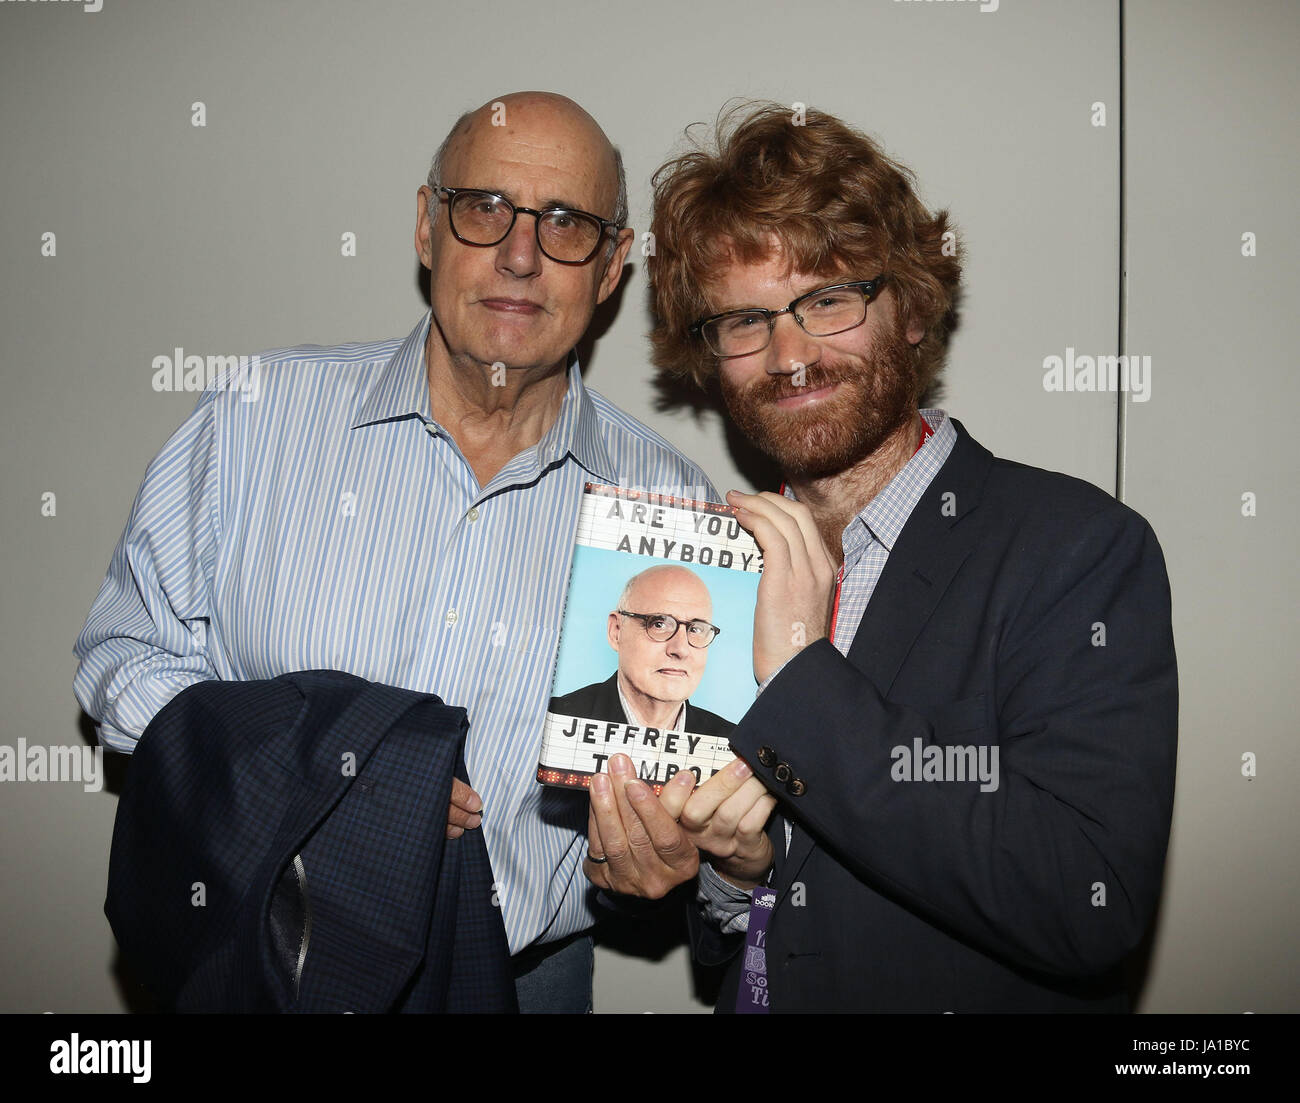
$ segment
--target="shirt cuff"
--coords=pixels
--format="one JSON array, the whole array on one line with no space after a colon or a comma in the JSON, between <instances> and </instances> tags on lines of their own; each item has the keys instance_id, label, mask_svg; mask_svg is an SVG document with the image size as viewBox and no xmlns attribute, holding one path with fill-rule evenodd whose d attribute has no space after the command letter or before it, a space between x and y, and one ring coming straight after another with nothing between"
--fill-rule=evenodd
<instances>
[{"instance_id":1,"label":"shirt cuff","mask_svg":"<svg viewBox=\"0 0 1300 1103\"><path fill-rule=\"evenodd\" d=\"M751 899L750 893L728 882L708 863L700 862L697 884L697 900L702 904L705 917L718 927L723 934L744 933L748 930L749 910Z\"/></svg>"},{"instance_id":2,"label":"shirt cuff","mask_svg":"<svg viewBox=\"0 0 1300 1103\"><path fill-rule=\"evenodd\" d=\"M760 695L783 670L794 657L792 656L765 679L756 689L756 698Z\"/></svg>"}]
</instances>

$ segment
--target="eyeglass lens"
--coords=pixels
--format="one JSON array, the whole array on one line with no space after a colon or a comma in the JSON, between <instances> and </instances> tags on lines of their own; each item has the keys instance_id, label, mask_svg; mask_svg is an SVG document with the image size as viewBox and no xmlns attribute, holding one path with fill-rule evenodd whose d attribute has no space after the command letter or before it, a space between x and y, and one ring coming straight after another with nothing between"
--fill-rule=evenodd
<instances>
[{"instance_id":1,"label":"eyeglass lens","mask_svg":"<svg viewBox=\"0 0 1300 1103\"><path fill-rule=\"evenodd\" d=\"M504 199L487 193L459 192L451 200L451 216L454 229L458 235L472 244L485 246L499 243L510 231L516 210ZM543 252L553 259L565 262L575 262L589 259L599 244L601 229L599 222L584 213L565 210L551 210L537 217L537 237Z\"/></svg>"}]
</instances>

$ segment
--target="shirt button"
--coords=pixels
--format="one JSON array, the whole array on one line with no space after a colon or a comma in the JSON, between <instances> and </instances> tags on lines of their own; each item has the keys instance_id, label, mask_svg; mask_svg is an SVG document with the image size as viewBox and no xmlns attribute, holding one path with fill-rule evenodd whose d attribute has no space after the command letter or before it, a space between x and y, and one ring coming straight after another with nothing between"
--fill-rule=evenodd
<instances>
[{"instance_id":1,"label":"shirt button","mask_svg":"<svg viewBox=\"0 0 1300 1103\"><path fill-rule=\"evenodd\" d=\"M466 516L469 522L475 522L479 517L479 512L477 507L471 507Z\"/></svg>"},{"instance_id":2,"label":"shirt button","mask_svg":"<svg viewBox=\"0 0 1300 1103\"><path fill-rule=\"evenodd\" d=\"M427 433L432 436L437 436L438 432L438 426L432 422L428 422L424 424L424 428Z\"/></svg>"},{"instance_id":3,"label":"shirt button","mask_svg":"<svg viewBox=\"0 0 1300 1103\"><path fill-rule=\"evenodd\" d=\"M458 618L458 612L454 609L450 609L445 616L445 624L449 627L455 624Z\"/></svg>"}]
</instances>

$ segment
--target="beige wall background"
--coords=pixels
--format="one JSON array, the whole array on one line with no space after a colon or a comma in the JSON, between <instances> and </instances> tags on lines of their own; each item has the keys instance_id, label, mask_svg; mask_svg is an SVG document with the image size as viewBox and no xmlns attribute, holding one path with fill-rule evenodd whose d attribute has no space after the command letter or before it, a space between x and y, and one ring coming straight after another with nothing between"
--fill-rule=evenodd
<instances>
[{"instance_id":1,"label":"beige wall background","mask_svg":"<svg viewBox=\"0 0 1300 1103\"><path fill-rule=\"evenodd\" d=\"M115 0L0 2L0 507L4 518L0 741L82 746L95 736L71 693L76 639L147 463L193 406L196 396L152 391L152 357L173 352L237 355L308 341L323 344L405 334L423 311L412 244L416 193L433 150L459 112L513 89L555 89L586 105L624 151L637 233L648 227L649 177L692 121L710 119L730 96L761 97L829 109L871 133L917 172L927 203L950 208L968 251L966 298L940 402L996 453L1115 488L1153 523L1169 561L1182 689L1178 798L1162 910L1154 933L1142 1011L1300 1011L1296 800L1296 486L1289 418L1299 399L1292 327L1299 290L1296 211L1299 6L1289 0L1143 2L834 0L586 5L498 0L489 7L411 0L364 6L340 0ZM70 783L0 783L0 1011L121 1011L127 1006L102 905L116 795ZM587 383L647 422L702 464L720 487L748 485L713 413L660 407L647 360L644 261L636 254L617 312L587 363ZM651 958L602 945L595 974L597 1011L704 1011L683 946L667 943ZM1074 353L1150 355L1150 397L1044 391L1043 360ZM343 233L356 234L356 257L341 256ZM191 125L196 101L206 105L206 127ZM42 256L44 233L56 234L56 256Z\"/></svg>"}]
</instances>

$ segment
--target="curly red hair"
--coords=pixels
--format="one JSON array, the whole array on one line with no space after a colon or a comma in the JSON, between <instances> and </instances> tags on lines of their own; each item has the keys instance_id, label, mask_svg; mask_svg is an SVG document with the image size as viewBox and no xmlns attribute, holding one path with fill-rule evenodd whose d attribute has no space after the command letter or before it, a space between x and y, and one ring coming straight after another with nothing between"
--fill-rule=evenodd
<instances>
[{"instance_id":1,"label":"curly red hair","mask_svg":"<svg viewBox=\"0 0 1300 1103\"><path fill-rule=\"evenodd\" d=\"M656 317L652 338L656 362L669 373L706 385L717 363L701 340L689 333L690 325L715 310L708 298L709 275L732 261L754 264L771 256L773 237L783 249L792 270L820 276L867 279L887 270L900 319L922 324L926 333L917 349L916 396L923 394L942 368L961 272L960 252L945 209L930 214L915 195L913 172L888 157L870 138L831 115L808 107L799 120L789 107L774 103L741 103L719 114L713 148L697 147L665 163L654 175L653 248L648 267Z\"/></svg>"}]
</instances>

